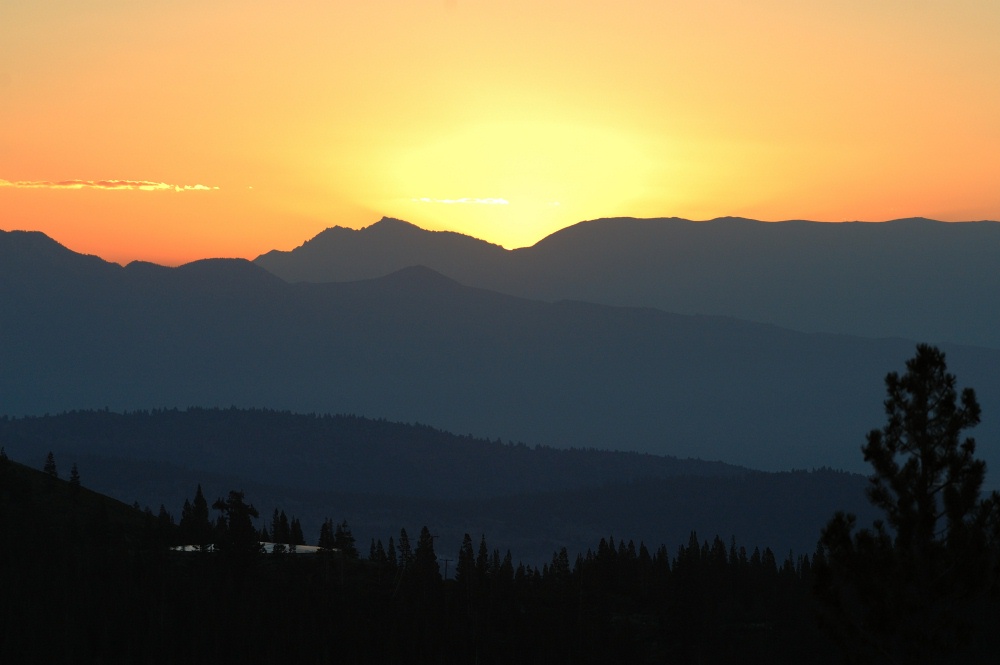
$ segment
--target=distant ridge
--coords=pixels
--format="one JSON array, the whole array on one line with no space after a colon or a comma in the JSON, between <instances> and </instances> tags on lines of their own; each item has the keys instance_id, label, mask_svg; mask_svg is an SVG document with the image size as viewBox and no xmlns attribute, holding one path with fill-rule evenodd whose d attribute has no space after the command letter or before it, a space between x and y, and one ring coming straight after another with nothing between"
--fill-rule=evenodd
<instances>
[{"instance_id":1,"label":"distant ridge","mask_svg":"<svg viewBox=\"0 0 1000 665\"><path fill-rule=\"evenodd\" d=\"M506 249L458 233L443 231L427 231L407 222L384 216L379 222L359 230L336 227L327 229L290 252L270 251L254 261L287 281L311 281L315 282L350 281L380 277L413 265L425 265L451 277L477 265L486 270L492 265L498 265L506 253Z\"/></svg>"},{"instance_id":2,"label":"distant ridge","mask_svg":"<svg viewBox=\"0 0 1000 665\"><path fill-rule=\"evenodd\" d=\"M0 275L10 276L35 274L41 275L55 271L85 273L83 272L110 274L121 267L116 264L108 263L96 256L79 254L68 249L43 233L35 231L0 231Z\"/></svg>"},{"instance_id":3,"label":"distant ridge","mask_svg":"<svg viewBox=\"0 0 1000 665\"><path fill-rule=\"evenodd\" d=\"M883 377L913 355L914 342L899 338L870 339L841 335L803 333L729 317L678 314L647 307L607 306L579 300L542 301L466 286L425 267L411 266L388 276L353 282L289 284L245 260L211 260L163 270L137 263L125 268L69 252L56 264L45 266L22 260L19 269L0 280L0 408L9 415L56 413L77 408L122 410L198 406L262 407L308 413L347 413L430 424L450 431L551 446L632 450L726 462L766 470L821 467L864 470L859 448L868 430L882 423ZM985 419L976 438L1000 440L1000 427L990 414L1000 414L1000 350L946 345L950 369L979 393ZM593 284L613 279L594 260ZM990 465L1000 465L1000 452L983 452Z\"/></svg>"},{"instance_id":4,"label":"distant ridge","mask_svg":"<svg viewBox=\"0 0 1000 665\"><path fill-rule=\"evenodd\" d=\"M615 305L656 307L670 312L730 316L808 332L824 332L875 337L897 336L935 343L951 342L1000 348L1000 309L989 305L1000 297L1000 222L941 222L920 217L875 223L863 222L824 223L799 220L766 223L737 216L698 222L677 218L644 219L610 218L580 222L550 235L530 247L510 251L464 236L423 231L399 220L385 220L360 231L326 232L292 252L270 252L254 261L287 281L347 281L384 275L409 265L425 265L461 283L528 298L550 301L569 299Z\"/></svg>"}]
</instances>

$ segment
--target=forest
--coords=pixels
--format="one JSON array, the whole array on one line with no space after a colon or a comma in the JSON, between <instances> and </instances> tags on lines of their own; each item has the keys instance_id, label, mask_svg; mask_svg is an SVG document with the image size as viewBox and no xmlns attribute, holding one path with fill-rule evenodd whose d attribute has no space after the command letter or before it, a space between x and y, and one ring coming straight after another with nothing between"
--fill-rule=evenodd
<instances>
[{"instance_id":1,"label":"forest","mask_svg":"<svg viewBox=\"0 0 1000 665\"><path fill-rule=\"evenodd\" d=\"M979 422L979 407L971 388L959 394L938 350L921 345L903 375L887 375L886 426L870 432L862 452L873 468L867 496L885 517L859 529L856 516L839 512L822 526L814 554L783 557L768 548L750 550L730 536L691 534L686 544L652 544L605 537L578 554L559 546L542 566L525 564L512 552L492 547L486 534L466 534L457 552L442 551L428 527L408 534L404 526L366 545L355 543L348 521L325 520L315 537L303 533L298 519L276 506L269 522L243 492L234 490L210 503L197 486L177 519L163 506L157 511L130 506L89 490L75 465L64 481L51 454L35 470L9 459L0 448L0 582L5 602L0 605L0 658L5 662L88 663L270 662L421 663L633 663L952 662L959 657L982 663L1000 648L997 590L1000 495L981 496L986 466L974 457L975 441L961 434Z\"/></svg>"},{"instance_id":2,"label":"forest","mask_svg":"<svg viewBox=\"0 0 1000 665\"><path fill-rule=\"evenodd\" d=\"M510 552L491 548L484 535L467 535L459 552L435 552L434 537L425 527L411 539L404 528L359 550L346 523L325 523L309 552L295 552L294 528L281 535L282 511L263 535L250 523L257 510L237 491L209 506L198 488L177 525L170 513L139 510L89 492L83 487L5 459L3 466L3 521L18 538L4 538L1 552L4 595L0 657L6 662L97 662L315 662L670 662L694 658L712 662L794 662L811 653L824 638L816 625L811 590L815 557L779 561L770 550L748 552L733 541L692 539L675 550L606 538L575 557L562 548L541 568L521 564ZM288 541L264 553L260 537ZM171 546L200 542L215 545L182 552Z\"/></svg>"}]
</instances>

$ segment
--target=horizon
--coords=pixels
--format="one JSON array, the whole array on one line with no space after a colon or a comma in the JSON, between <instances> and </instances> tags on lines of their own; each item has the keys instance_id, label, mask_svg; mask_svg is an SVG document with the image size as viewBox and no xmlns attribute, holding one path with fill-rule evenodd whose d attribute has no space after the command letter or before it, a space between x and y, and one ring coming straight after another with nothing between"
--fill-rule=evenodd
<instances>
[{"instance_id":1,"label":"horizon","mask_svg":"<svg viewBox=\"0 0 1000 665\"><path fill-rule=\"evenodd\" d=\"M226 255L194 256L178 262L159 262L140 256L120 256L110 255L96 251L85 251L70 245L42 229L12 228L0 228L4 232L39 232L69 250L79 254L95 256L105 261L123 266L133 262L146 262L167 267L176 267L201 260L218 259L244 259L250 262L273 251L290 252L301 247L326 232L336 229L358 232L368 229L386 220L401 222L429 233L456 233L482 242L496 245L507 251L529 248L541 241L572 227L593 222L612 220L659 221L675 221L696 224L704 224L727 219L744 219L751 222L776 225L795 222L814 224L882 224L920 220L945 224L1000 223L1000 220L962 220L948 221L919 216L914 217L879 220L845 220L833 221L809 220L800 218L776 220L761 220L731 215L727 215L706 219L689 219L673 216L641 217L607 217L582 220L568 224L539 239L534 243L520 247L506 247L485 238L476 237L460 231L427 228L404 219L383 215L377 221L354 228L338 225L324 227L308 238L304 238L295 245L286 249L269 247L245 256Z\"/></svg>"},{"instance_id":2,"label":"horizon","mask_svg":"<svg viewBox=\"0 0 1000 665\"><path fill-rule=\"evenodd\" d=\"M360 228L388 215L425 228L458 232L509 248L524 247L581 220L614 217L710 219L728 215L764 220L884 220L921 216L946 221L999 219L1000 83L992 73L1000 69L1000 5L983 0L934 5L764 2L666 5L645 0L610 6L592 1L569 10L559 2L468 3L460 1L298 6L293 10L270 4L173 2L169 7L109 1L86 5L57 0L46 4L10 2L0 8L0 23L19 27L0 46L0 205L4 227L39 230L80 252L120 261L139 259L170 266L215 255L251 258L270 249L289 250L328 227Z\"/></svg>"}]
</instances>

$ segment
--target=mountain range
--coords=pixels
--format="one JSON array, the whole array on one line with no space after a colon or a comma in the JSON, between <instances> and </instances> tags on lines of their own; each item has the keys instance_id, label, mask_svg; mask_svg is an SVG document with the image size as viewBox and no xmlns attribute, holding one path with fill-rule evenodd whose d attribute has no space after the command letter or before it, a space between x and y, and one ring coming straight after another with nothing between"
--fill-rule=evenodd
<instances>
[{"instance_id":1,"label":"mountain range","mask_svg":"<svg viewBox=\"0 0 1000 665\"><path fill-rule=\"evenodd\" d=\"M353 414L429 424L449 431L536 445L627 450L722 461L763 470L827 467L866 472L859 450L867 431L882 424L883 377L913 355L913 340L801 332L727 317L677 314L651 308L608 306L569 300L546 302L465 286L426 267L409 267L381 278L339 283L289 283L246 260L203 260L173 269L139 262L124 267L70 251L39 233L0 233L0 367L0 404L7 415L40 414L87 408L122 410L199 406L259 407L302 412ZM977 434L986 442L998 440L1000 411L1000 350L946 344L951 369L980 395L985 419ZM996 468L1000 451L985 447L980 454Z\"/></svg>"},{"instance_id":2,"label":"mountain range","mask_svg":"<svg viewBox=\"0 0 1000 665\"><path fill-rule=\"evenodd\" d=\"M652 219L616 218L582 222L552 234L533 246L510 250L456 233L427 231L399 220L386 219L360 230L332 227L292 251L271 251L256 258L256 263L288 281L350 281L383 276L412 265L425 265L462 283L527 298L550 301L569 299L613 305L652 307L676 313L729 316L798 330L875 337L897 336L939 344L948 342L1000 348L1000 309L993 306L1000 294L1000 222L944 223L918 217L879 223L818 223L798 220L772 223L729 217L700 222L674 218Z\"/></svg>"},{"instance_id":3,"label":"mountain range","mask_svg":"<svg viewBox=\"0 0 1000 665\"><path fill-rule=\"evenodd\" d=\"M906 338L907 320L929 329L953 321L931 308L901 304L944 297L966 279L958 304L981 298L982 316L969 315L969 336L992 315L987 292L996 271L983 263L994 249L992 224L945 225L925 220L896 221L875 232L864 225L844 227L884 238L913 227L909 248L855 242L854 275L830 276L835 262L805 241L796 260L793 238L829 234L833 255L850 245L831 224L771 224L729 219L697 224L680 220L603 220L569 229L531 248L512 252L459 234L429 232L389 219L359 231L330 229L297 250L248 260L208 259L173 268L138 262L123 266L73 252L38 232L0 232L0 410L0 439L12 457L30 464L47 449L82 465L87 483L122 500L177 507L199 482L218 495L239 486L265 507L282 506L313 530L326 517L350 517L360 537L385 537L401 526L429 524L446 539L458 540L463 531L488 533L530 560L540 561L560 545L585 545L608 533L669 543L682 540L688 529L801 552L809 550L825 518L837 507L864 513L863 477L827 469L867 472L860 450L866 432L883 424L884 375L901 369L922 336ZM861 313L911 280L912 291L898 297L899 320L881 311L894 333L888 337L796 330L767 321L767 306L780 313L812 283L818 301L846 317L856 300ZM1000 462L1000 348L941 342L961 386L974 386L984 410L978 454L994 469ZM695 303L700 292L706 314L669 312L655 301L663 295ZM655 235L686 235L689 244L664 255ZM631 290L632 305L587 302L574 297L613 301L631 281L649 283ZM757 305L748 292L779 281L785 290ZM768 232L774 236L770 266L752 250ZM881 266L868 296L851 279ZM954 271L945 268L965 242L969 259ZM735 317L739 307L754 309L756 322ZM931 261L933 237L948 261ZM528 259L544 249L549 260Z\"/></svg>"}]
</instances>

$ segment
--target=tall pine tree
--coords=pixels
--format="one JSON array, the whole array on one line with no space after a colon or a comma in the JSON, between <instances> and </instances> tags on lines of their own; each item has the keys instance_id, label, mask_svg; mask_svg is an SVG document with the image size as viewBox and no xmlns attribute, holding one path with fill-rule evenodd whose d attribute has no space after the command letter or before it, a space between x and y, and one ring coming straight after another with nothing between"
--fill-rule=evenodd
<instances>
[{"instance_id":1,"label":"tall pine tree","mask_svg":"<svg viewBox=\"0 0 1000 665\"><path fill-rule=\"evenodd\" d=\"M869 433L862 453L874 470L868 489L869 500L883 512L886 518L854 533L856 518L839 512L824 529L821 540L825 564L817 571L818 589L828 604L830 626L853 657L878 662L932 662L936 654L948 661L975 627L975 607L995 582L1000 506L998 493L980 499L986 464L974 458L975 439L962 437L962 433L980 422L980 408L970 387L957 394L955 377L947 372L944 354L935 347L920 344L902 377L893 371L885 377L887 425Z\"/></svg>"}]
</instances>

